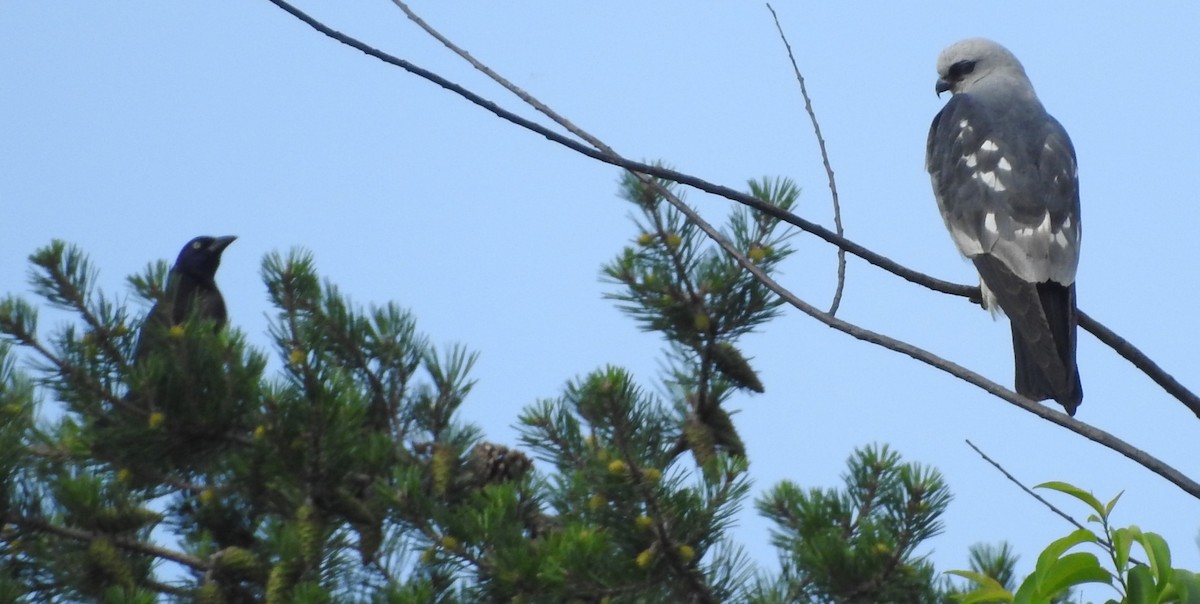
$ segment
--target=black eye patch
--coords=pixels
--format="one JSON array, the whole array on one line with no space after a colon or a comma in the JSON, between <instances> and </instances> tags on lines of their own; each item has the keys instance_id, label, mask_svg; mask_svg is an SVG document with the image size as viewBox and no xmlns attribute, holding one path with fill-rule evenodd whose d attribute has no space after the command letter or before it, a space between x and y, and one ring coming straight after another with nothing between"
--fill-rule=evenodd
<instances>
[{"instance_id":1,"label":"black eye patch","mask_svg":"<svg viewBox=\"0 0 1200 604\"><path fill-rule=\"evenodd\" d=\"M974 60L962 60L951 65L948 72L948 79L952 81L956 81L960 80L967 75L973 72L976 64Z\"/></svg>"}]
</instances>

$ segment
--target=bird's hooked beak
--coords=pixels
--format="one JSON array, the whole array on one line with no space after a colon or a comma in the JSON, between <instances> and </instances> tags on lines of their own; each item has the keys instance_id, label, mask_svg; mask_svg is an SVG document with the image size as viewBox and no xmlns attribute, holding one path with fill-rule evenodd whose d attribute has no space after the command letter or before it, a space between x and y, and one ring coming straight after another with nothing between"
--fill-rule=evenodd
<instances>
[{"instance_id":1,"label":"bird's hooked beak","mask_svg":"<svg viewBox=\"0 0 1200 604\"><path fill-rule=\"evenodd\" d=\"M227 247L238 238L235 236L224 236L214 238L208 249L209 252L220 255L219 254Z\"/></svg>"},{"instance_id":2,"label":"bird's hooked beak","mask_svg":"<svg viewBox=\"0 0 1200 604\"><path fill-rule=\"evenodd\" d=\"M938 78L938 79L935 85L935 90L939 98L942 93L946 92L951 90L952 86L951 82L943 78Z\"/></svg>"}]
</instances>

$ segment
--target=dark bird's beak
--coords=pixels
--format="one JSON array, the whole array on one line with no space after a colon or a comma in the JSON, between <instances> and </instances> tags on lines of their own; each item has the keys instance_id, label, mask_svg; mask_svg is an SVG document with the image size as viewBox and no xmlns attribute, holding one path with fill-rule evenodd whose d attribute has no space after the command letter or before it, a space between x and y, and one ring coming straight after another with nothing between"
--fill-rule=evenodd
<instances>
[{"instance_id":1,"label":"dark bird's beak","mask_svg":"<svg viewBox=\"0 0 1200 604\"><path fill-rule=\"evenodd\" d=\"M943 93L949 91L952 87L952 83L940 77L935 84L935 90L938 96Z\"/></svg>"},{"instance_id":2,"label":"dark bird's beak","mask_svg":"<svg viewBox=\"0 0 1200 604\"><path fill-rule=\"evenodd\" d=\"M212 243L207 250L212 253L219 254L234 241L236 240L236 236L215 237Z\"/></svg>"}]
</instances>

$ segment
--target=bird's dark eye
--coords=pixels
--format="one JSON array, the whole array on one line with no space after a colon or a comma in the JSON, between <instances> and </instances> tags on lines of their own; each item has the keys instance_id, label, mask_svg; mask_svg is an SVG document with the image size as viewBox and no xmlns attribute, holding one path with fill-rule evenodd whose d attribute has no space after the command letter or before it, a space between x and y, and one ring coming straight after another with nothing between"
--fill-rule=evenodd
<instances>
[{"instance_id":1,"label":"bird's dark eye","mask_svg":"<svg viewBox=\"0 0 1200 604\"><path fill-rule=\"evenodd\" d=\"M969 60L962 60L951 65L948 72L948 79L952 81L956 81L960 80L967 75L973 72L976 64L975 61Z\"/></svg>"},{"instance_id":2,"label":"bird's dark eye","mask_svg":"<svg viewBox=\"0 0 1200 604\"><path fill-rule=\"evenodd\" d=\"M198 242L193 242L192 247L193 249L197 250L201 249L202 245L201 243L197 241Z\"/></svg>"}]
</instances>

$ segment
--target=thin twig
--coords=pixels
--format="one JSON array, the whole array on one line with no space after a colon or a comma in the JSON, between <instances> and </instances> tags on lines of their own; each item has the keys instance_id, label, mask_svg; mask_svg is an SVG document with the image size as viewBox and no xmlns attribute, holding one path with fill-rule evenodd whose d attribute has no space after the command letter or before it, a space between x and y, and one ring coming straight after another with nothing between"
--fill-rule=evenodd
<instances>
[{"instance_id":1,"label":"thin twig","mask_svg":"<svg viewBox=\"0 0 1200 604\"><path fill-rule=\"evenodd\" d=\"M943 281L908 268L811 222L732 189L672 170L661 168L592 149L534 122L501 108L494 103L438 75L327 27L283 0L269 1L324 35L438 85L489 111L498 117L522 127L588 157L641 174L663 178L738 202L794 225L875 265L902 278L940 292L966 297L979 302L979 288ZM1042 418L1064 427L1123 455L1162 477L1195 497L1200 498L1200 485L1163 462L1110 434L1029 400L974 372L913 345L862 328L831 316L801 300L768 277L685 204L677 207L737 260L747 270L790 304L827 325L854 337L901 353L953 375ZM1195 408L1200 416L1200 400ZM1081 325L1086 325L1081 314Z\"/></svg>"},{"instance_id":2,"label":"thin twig","mask_svg":"<svg viewBox=\"0 0 1200 604\"><path fill-rule=\"evenodd\" d=\"M962 366L909 343L863 328L828 314L805 302L781 286L751 261L692 209L684 204L677 204L677 208L691 220L757 279L794 307L825 324L854 337L906 355L916 360L947 372L1048 421L1055 423L1119 453L1168 480L1194 497L1200 498L1200 485L1174 468L1111 434L1026 398Z\"/></svg>"},{"instance_id":3,"label":"thin twig","mask_svg":"<svg viewBox=\"0 0 1200 604\"><path fill-rule=\"evenodd\" d=\"M557 113L522 89L498 74L476 59L467 52L443 36L415 14L402 0L392 0L395 4L401 8L410 19L425 31L447 46L450 50L469 62L476 68L537 110L553 120L561 126L614 159L623 159L613 149ZM658 183L653 181L640 170L635 170L634 173L639 175L643 180L655 188L676 207L693 221L700 225L710 237L738 259L739 263L776 292L802 311L821 320L825 320L797 305L799 304L807 305L769 278L764 273L745 258L727 241L714 229L706 223L689 207L684 204L669 191L662 187ZM770 204L759 202L764 207L778 209L777 207ZM932 357L937 357L916 347L911 347L916 351L924 352ZM1045 407L1035 404L1033 405L1040 411L1046 411ZM828 313L828 319L835 319L833 311ZM811 311L820 312L814 307L809 307ZM879 334L874 334L882 338L887 338ZM843 238L839 232L836 237ZM893 344L899 342L892 339ZM846 326L853 326L847 322ZM913 356L919 360L925 360L920 358ZM818 126L818 138L820 136ZM832 170L829 173L832 178ZM789 295L792 299L788 300Z\"/></svg>"},{"instance_id":4,"label":"thin twig","mask_svg":"<svg viewBox=\"0 0 1200 604\"><path fill-rule=\"evenodd\" d=\"M327 28L318 22L306 20L315 29L366 53L436 83L504 119L587 156L634 172L680 183L742 204L788 223L905 280L939 292L964 297L977 304L982 303L979 287L961 285L939 279L909 268L808 220L742 192L673 170L626 159L481 63L414 15L413 20L437 39L534 108L551 118L573 134L597 147L598 151L582 145L542 126L500 108L493 103L445 79ZM1079 325L1120 354L1200 417L1200 397L1183 386L1135 346L1080 310ZM287 4L281 0L270 0L277 4Z\"/></svg>"},{"instance_id":5,"label":"thin twig","mask_svg":"<svg viewBox=\"0 0 1200 604\"><path fill-rule=\"evenodd\" d=\"M1069 428L1071 424L1062 422L1064 418L1077 425L1075 431L1098 442L1119 443L1129 448L1123 454L1138 462L1137 456L1145 454L1129 446L1113 436L1027 399L975 373L913 345L862 328L836 318L832 313L826 313L805 302L780 285L764 272L696 212L663 187L640 171L634 171L727 252L746 270L796 308L834 328L856 337L902 353L967 380L994 394L1044 418ZM616 160L623 159L612 148L564 118L506 79L492 71L465 51L442 36L414 14L401 0L393 0L411 19L457 54L533 107L610 157ZM1200 485L1158 460L1154 460L1159 469L1171 473L1180 481L1177 485L1200 498Z\"/></svg>"},{"instance_id":6,"label":"thin twig","mask_svg":"<svg viewBox=\"0 0 1200 604\"><path fill-rule=\"evenodd\" d=\"M775 206L741 192L672 170L624 159L600 141L589 135L539 101L492 70L436 31L401 2L393 0L416 24L483 73L579 138L595 146L599 153L532 122L519 117L435 74L430 79L407 62L372 48L312 21L305 21L323 33L384 61L393 64L436 83L505 119L585 155L634 172L670 180L737 202L784 221L824 240L839 249L839 283L830 314L835 314L840 303L845 267L844 253L849 253L901 278L939 292L965 297L978 304L981 300L978 287L954 284L908 268L845 238L840 219L840 207L835 182L822 135L798 69L796 71L822 153L834 204L836 233ZM1135 366L1200 417L1200 397L1187 389L1137 348L1082 311L1079 311L1079 324ZM791 57L790 44L783 38Z\"/></svg>"},{"instance_id":7,"label":"thin twig","mask_svg":"<svg viewBox=\"0 0 1200 604\"><path fill-rule=\"evenodd\" d=\"M844 236L839 199L835 177L829 158L825 141L801 72L794 56L792 48L782 28L776 12L769 2L765 5L771 13L775 24L786 50L800 88L806 111L811 120L820 151L830 191L836 232L838 236ZM838 247L837 255L838 259L837 282L835 293L828 314L836 315L843 294L846 274L846 252L844 248Z\"/></svg>"},{"instance_id":8,"label":"thin twig","mask_svg":"<svg viewBox=\"0 0 1200 604\"><path fill-rule=\"evenodd\" d=\"M982 299L978 288L945 281L906 267L861 245L847 239L817 224L742 192L670 169L630 160L596 150L551 130L542 125L503 109L492 102L438 75L332 29L292 6L285 0L268 0L317 31L341 43L382 61L400 68L456 94L500 118L590 158L637 173L645 174L679 183L744 205L790 224L903 279L939 292L968 298L977 303Z\"/></svg>"},{"instance_id":9,"label":"thin twig","mask_svg":"<svg viewBox=\"0 0 1200 604\"><path fill-rule=\"evenodd\" d=\"M488 111L498 117L590 158L632 171L676 182L741 204L786 222L902 279L938 292L967 298L978 305L981 301L979 287L953 283L916 271L816 224L742 192L673 170L604 154L538 124L499 107L494 103L436 74L397 57L390 55L328 27L282 0L268 0L320 33L386 63L396 66L443 88ZM1183 386L1151 360L1146 354L1081 310L1078 324L1134 365L1200 417L1200 397Z\"/></svg>"},{"instance_id":10,"label":"thin twig","mask_svg":"<svg viewBox=\"0 0 1200 604\"><path fill-rule=\"evenodd\" d=\"M1029 495L1044 505L1053 512L1061 517L1079 529L1086 530L1082 524L1069 515L1059 509L1042 497L1023 484L999 464L984 453L968 439L964 441L978 454L986 461L1003 474L1007 479L1015 484ZM1106 540L1104 544L1107 549L1112 547Z\"/></svg>"},{"instance_id":11,"label":"thin twig","mask_svg":"<svg viewBox=\"0 0 1200 604\"><path fill-rule=\"evenodd\" d=\"M1032 497L1044 505L1051 511L1063 518L1080 530L1088 530L1086 527L1069 515L1062 511L1022 483L998 463L983 452L967 438L965 442L986 461L998 470L1008 479ZM1113 552L1112 544L1105 535L1097 535L1098 544L1111 553ZM1130 557L1129 561L1135 564L1144 564L1135 558Z\"/></svg>"}]
</instances>

